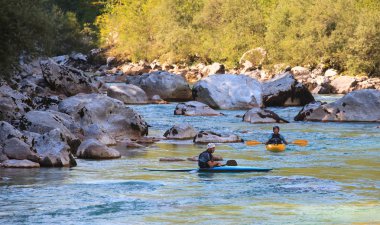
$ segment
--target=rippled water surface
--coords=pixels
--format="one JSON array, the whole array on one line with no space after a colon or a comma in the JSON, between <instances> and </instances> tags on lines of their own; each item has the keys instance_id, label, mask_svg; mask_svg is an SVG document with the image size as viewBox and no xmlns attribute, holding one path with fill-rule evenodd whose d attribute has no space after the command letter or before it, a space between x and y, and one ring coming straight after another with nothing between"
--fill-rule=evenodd
<instances>
[{"instance_id":1,"label":"rippled water surface","mask_svg":"<svg viewBox=\"0 0 380 225\"><path fill-rule=\"evenodd\" d=\"M8 169L0 169L0 224L142 224L146 223L169 224L190 223L211 224L331 224L380 223L380 129L374 128L380 124L370 123L327 123L293 122L281 126L281 132L288 140L307 139L309 143L308 147L290 146L284 153L272 153L264 150L264 146L246 146L242 143L217 145L216 155L221 155L226 159L236 159L239 165L276 168L270 173L220 174L176 173L154 172L145 171L144 168L196 168L196 162L158 162L159 157L172 157L185 158L197 155L206 147L202 145L195 145L190 141L162 141L152 145L145 149L127 149L122 146L117 147L123 154L121 159L104 161L78 160L78 166L74 168ZM172 115L176 104L166 105L141 105L132 107L142 114L151 126L150 135L161 135L175 123L189 123L200 130L212 130L222 133L237 133L246 140L257 140L264 141L271 131L272 124L255 125L243 122L235 115L243 115L245 111L222 111L227 116L217 117L185 117ZM270 108L290 121L301 110L298 106L289 108ZM316 96L323 101L332 101L340 96Z\"/></svg>"}]
</instances>

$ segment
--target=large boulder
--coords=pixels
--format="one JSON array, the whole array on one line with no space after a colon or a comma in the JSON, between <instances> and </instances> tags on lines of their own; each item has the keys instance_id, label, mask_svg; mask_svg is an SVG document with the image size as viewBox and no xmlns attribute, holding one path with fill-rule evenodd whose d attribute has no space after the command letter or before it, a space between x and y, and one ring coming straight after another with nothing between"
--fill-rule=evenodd
<instances>
[{"instance_id":1,"label":"large boulder","mask_svg":"<svg viewBox=\"0 0 380 225\"><path fill-rule=\"evenodd\" d=\"M118 99L119 100L126 104L143 104L148 103L148 98L144 90L137 86L132 84L126 84L123 83L119 84L115 84L109 87L107 91L107 95L112 98Z\"/></svg>"},{"instance_id":2,"label":"large boulder","mask_svg":"<svg viewBox=\"0 0 380 225\"><path fill-rule=\"evenodd\" d=\"M57 128L59 128L61 132L67 140L67 144L71 147L71 151L75 152L78 147L80 143L80 139L78 136L82 134L80 126L75 122L71 116L64 113L59 112L55 111L30 111L24 115L20 121L19 127L21 130L25 130L31 132L42 134L46 133Z\"/></svg>"},{"instance_id":3,"label":"large boulder","mask_svg":"<svg viewBox=\"0 0 380 225\"><path fill-rule=\"evenodd\" d=\"M320 102L307 105L303 108L295 118L295 120L315 121L348 122L380 122L380 91L376 90L360 90L358 91L354 91L346 95L340 99L334 102L327 104L320 103Z\"/></svg>"},{"instance_id":4,"label":"large boulder","mask_svg":"<svg viewBox=\"0 0 380 225\"><path fill-rule=\"evenodd\" d=\"M90 125L95 124L114 138L119 137L126 136L137 139L148 134L148 125L136 111L126 106L121 101L99 94L78 94L78 95L70 97L62 101L59 105L59 111L72 116L74 120L79 123L82 128L84 128Z\"/></svg>"},{"instance_id":5,"label":"large boulder","mask_svg":"<svg viewBox=\"0 0 380 225\"><path fill-rule=\"evenodd\" d=\"M43 75L45 79L48 83L51 89L59 92L66 95L66 96L70 96L75 95L79 93L97 93L98 91L97 85L95 81L90 77L86 75L83 71L70 67L58 64L51 59L42 61L40 63Z\"/></svg>"},{"instance_id":6,"label":"large boulder","mask_svg":"<svg viewBox=\"0 0 380 225\"><path fill-rule=\"evenodd\" d=\"M201 131L194 137L193 142L198 143L230 143L243 142L243 138L242 140L239 136L233 134L231 135L223 135L210 131Z\"/></svg>"},{"instance_id":7,"label":"large boulder","mask_svg":"<svg viewBox=\"0 0 380 225\"><path fill-rule=\"evenodd\" d=\"M266 109L258 108L253 108L246 112L243 117L243 121L253 123L288 123L288 121L280 117L275 113L272 111Z\"/></svg>"},{"instance_id":8,"label":"large boulder","mask_svg":"<svg viewBox=\"0 0 380 225\"><path fill-rule=\"evenodd\" d=\"M35 152L33 152L31 146L30 146L26 143L20 139L16 137L14 137L9 139L4 142L3 152L9 159L13 159L22 160L27 159L38 163L39 162L39 158Z\"/></svg>"},{"instance_id":9,"label":"large boulder","mask_svg":"<svg viewBox=\"0 0 380 225\"><path fill-rule=\"evenodd\" d=\"M0 160L1 161L5 159L17 159L19 160L28 159L38 163L39 158L32 147L31 139L24 135L14 127L10 124L2 120L0 123L0 156L2 156Z\"/></svg>"},{"instance_id":10,"label":"large boulder","mask_svg":"<svg viewBox=\"0 0 380 225\"><path fill-rule=\"evenodd\" d=\"M66 140L65 134L58 128L42 135L35 140L35 148L38 154L41 158L40 165L46 167L65 167L76 166L76 162L71 152L70 151L71 149Z\"/></svg>"},{"instance_id":11,"label":"large boulder","mask_svg":"<svg viewBox=\"0 0 380 225\"><path fill-rule=\"evenodd\" d=\"M243 75L224 74L220 75L212 75L205 78L199 81L194 85L193 90L193 96L196 101L202 102L208 105L213 108L228 109L248 109L254 107L258 107L262 106L262 86L257 80L250 77Z\"/></svg>"},{"instance_id":12,"label":"large boulder","mask_svg":"<svg viewBox=\"0 0 380 225\"><path fill-rule=\"evenodd\" d=\"M331 86L333 87L334 93L341 94L345 94L350 92L354 89L356 84L358 83L356 79L354 77L346 76L340 76L331 81Z\"/></svg>"},{"instance_id":13,"label":"large boulder","mask_svg":"<svg viewBox=\"0 0 380 225\"><path fill-rule=\"evenodd\" d=\"M197 132L194 127L188 124L177 124L172 127L164 133L164 137L165 137L168 139L192 139L197 133Z\"/></svg>"},{"instance_id":14,"label":"large boulder","mask_svg":"<svg viewBox=\"0 0 380 225\"><path fill-rule=\"evenodd\" d=\"M188 84L184 78L180 76L166 72L162 71L157 71L150 73L144 74L140 76L131 76L127 78L127 83L132 84L138 86L145 91L148 97L150 98L155 95L158 95L165 100L170 101L183 101L190 100L192 96L191 95L191 90Z\"/></svg>"},{"instance_id":15,"label":"large boulder","mask_svg":"<svg viewBox=\"0 0 380 225\"><path fill-rule=\"evenodd\" d=\"M76 154L78 158L91 159L107 159L120 158L121 156L120 152L114 149L110 148L98 141L94 139L87 139L80 145Z\"/></svg>"},{"instance_id":16,"label":"large boulder","mask_svg":"<svg viewBox=\"0 0 380 225\"><path fill-rule=\"evenodd\" d=\"M18 160L12 159L14 160L6 160L0 164L0 166L7 168L36 168L40 167L40 164L35 162L33 162L29 160L23 159L25 160Z\"/></svg>"},{"instance_id":17,"label":"large boulder","mask_svg":"<svg viewBox=\"0 0 380 225\"><path fill-rule=\"evenodd\" d=\"M11 87L4 83L2 85L0 82L0 120L4 120L9 122L13 120L19 119L24 114L32 109L34 105L32 99L21 93L17 91L12 89Z\"/></svg>"},{"instance_id":18,"label":"large boulder","mask_svg":"<svg viewBox=\"0 0 380 225\"><path fill-rule=\"evenodd\" d=\"M264 83L263 84L263 97L265 106L303 106L309 103L314 101L314 98L308 89L301 83L296 80L291 73L287 72L287 73L277 75L276 77Z\"/></svg>"},{"instance_id":19,"label":"large boulder","mask_svg":"<svg viewBox=\"0 0 380 225\"><path fill-rule=\"evenodd\" d=\"M116 143L116 141L114 137L113 137L106 131L101 127L96 124L90 124L90 125L83 128L84 135L84 139L95 139L102 143L102 144L109 145L115 145Z\"/></svg>"},{"instance_id":20,"label":"large boulder","mask_svg":"<svg viewBox=\"0 0 380 225\"><path fill-rule=\"evenodd\" d=\"M213 109L207 105L203 103L195 101L188 101L190 102L183 103L179 103L176 107L174 111L174 115L197 116L218 116L223 115L223 114Z\"/></svg>"}]
</instances>

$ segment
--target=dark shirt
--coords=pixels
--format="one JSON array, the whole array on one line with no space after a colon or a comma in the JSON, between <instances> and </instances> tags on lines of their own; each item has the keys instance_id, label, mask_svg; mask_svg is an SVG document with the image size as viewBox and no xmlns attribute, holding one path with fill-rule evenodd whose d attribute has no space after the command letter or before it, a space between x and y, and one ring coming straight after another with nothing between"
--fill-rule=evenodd
<instances>
[{"instance_id":1,"label":"dark shirt","mask_svg":"<svg viewBox=\"0 0 380 225\"><path fill-rule=\"evenodd\" d=\"M277 134L277 135L273 133L269 136L269 140L265 143L268 144L283 144L281 143L287 144L286 140L285 139L281 134Z\"/></svg>"},{"instance_id":2,"label":"dark shirt","mask_svg":"<svg viewBox=\"0 0 380 225\"><path fill-rule=\"evenodd\" d=\"M211 153L206 150L207 151L202 152L199 156L198 161L198 166L201 168L210 168L210 165L209 167L208 162L213 160L213 156L212 153Z\"/></svg>"}]
</instances>

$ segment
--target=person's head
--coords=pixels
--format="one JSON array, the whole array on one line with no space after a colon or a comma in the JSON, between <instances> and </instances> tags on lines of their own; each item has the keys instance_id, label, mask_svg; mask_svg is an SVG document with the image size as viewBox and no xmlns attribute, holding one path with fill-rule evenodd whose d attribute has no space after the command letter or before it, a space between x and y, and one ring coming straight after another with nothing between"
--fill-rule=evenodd
<instances>
[{"instance_id":1,"label":"person's head","mask_svg":"<svg viewBox=\"0 0 380 225\"><path fill-rule=\"evenodd\" d=\"M213 143L209 143L207 146L207 151L211 152L212 154L215 150L215 144Z\"/></svg>"},{"instance_id":2,"label":"person's head","mask_svg":"<svg viewBox=\"0 0 380 225\"><path fill-rule=\"evenodd\" d=\"M279 126L274 126L273 129L273 133L278 134L280 130Z\"/></svg>"}]
</instances>

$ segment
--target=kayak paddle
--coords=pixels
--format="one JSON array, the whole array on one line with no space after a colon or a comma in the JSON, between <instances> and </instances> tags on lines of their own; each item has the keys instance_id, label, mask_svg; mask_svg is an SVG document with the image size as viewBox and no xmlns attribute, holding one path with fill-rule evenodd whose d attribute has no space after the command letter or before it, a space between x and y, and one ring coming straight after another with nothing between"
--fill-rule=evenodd
<instances>
[{"instance_id":1,"label":"kayak paddle","mask_svg":"<svg viewBox=\"0 0 380 225\"><path fill-rule=\"evenodd\" d=\"M306 140L294 140L294 141L289 143L289 144L293 144L301 146L306 146L308 145L308 141ZM264 143L254 140L248 140L250 141L246 141L246 145L252 146L260 144L264 144Z\"/></svg>"}]
</instances>

